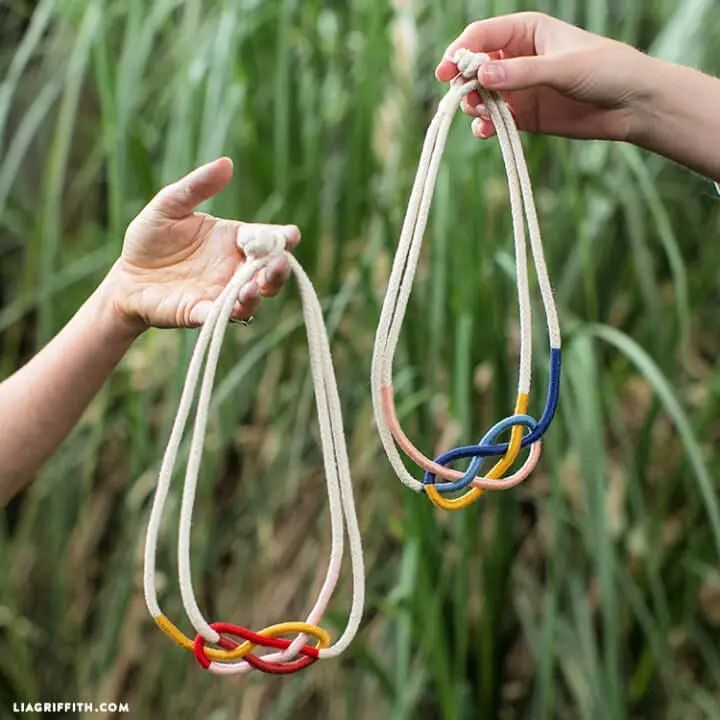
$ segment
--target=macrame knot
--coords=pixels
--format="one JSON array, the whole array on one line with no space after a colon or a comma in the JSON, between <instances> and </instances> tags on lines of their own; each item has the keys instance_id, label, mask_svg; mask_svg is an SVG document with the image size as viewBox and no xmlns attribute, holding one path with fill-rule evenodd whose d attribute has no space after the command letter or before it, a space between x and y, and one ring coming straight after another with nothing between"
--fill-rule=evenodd
<instances>
[{"instance_id":1,"label":"macrame knot","mask_svg":"<svg viewBox=\"0 0 720 720\"><path fill-rule=\"evenodd\" d=\"M457 66L460 73L466 78L471 78L476 76L481 65L491 60L490 56L485 53L476 53L462 47L454 53L452 60Z\"/></svg>"},{"instance_id":2,"label":"macrame knot","mask_svg":"<svg viewBox=\"0 0 720 720\"><path fill-rule=\"evenodd\" d=\"M277 254L284 250L286 246L287 239L284 233L280 230L275 230L268 228L254 229L249 225L246 230L242 229L240 231L239 244L248 258L262 258L272 254Z\"/></svg>"}]
</instances>

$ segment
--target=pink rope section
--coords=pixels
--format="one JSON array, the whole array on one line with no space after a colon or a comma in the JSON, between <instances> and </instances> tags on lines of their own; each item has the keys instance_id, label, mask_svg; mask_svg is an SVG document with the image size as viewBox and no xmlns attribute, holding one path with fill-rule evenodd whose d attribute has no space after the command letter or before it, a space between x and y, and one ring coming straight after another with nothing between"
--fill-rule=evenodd
<instances>
[{"instance_id":1,"label":"pink rope section","mask_svg":"<svg viewBox=\"0 0 720 720\"><path fill-rule=\"evenodd\" d=\"M389 429L395 441L410 459L425 470L432 472L446 480L454 481L463 477L463 472L438 464L426 456L412 443L404 432L399 422L394 402L394 394L392 385L383 385L381 389L382 410L388 424ZM542 445L541 440L531 444L529 455L522 467L513 474L503 479L493 479L477 475L471 484L475 488L487 490L501 490L511 488L521 483L531 474L538 462L541 454Z\"/></svg>"}]
</instances>

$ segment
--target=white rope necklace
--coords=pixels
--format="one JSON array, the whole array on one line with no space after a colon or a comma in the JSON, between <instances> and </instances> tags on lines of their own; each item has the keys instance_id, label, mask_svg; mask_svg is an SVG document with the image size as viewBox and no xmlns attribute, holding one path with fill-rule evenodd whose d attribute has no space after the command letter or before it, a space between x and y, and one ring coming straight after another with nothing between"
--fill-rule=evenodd
<instances>
[{"instance_id":1,"label":"white rope necklace","mask_svg":"<svg viewBox=\"0 0 720 720\"><path fill-rule=\"evenodd\" d=\"M346 649L358 630L364 603L364 571L361 541L354 501L340 405L328 339L320 304L311 282L294 256L285 250L286 239L281 232L266 230L257 235L247 234L239 239L248 259L236 272L215 302L201 330L192 356L177 413L160 471L146 536L144 575L144 592L147 606L157 625L178 644L193 651L198 662L211 672L219 674L245 673L254 668L273 674L288 674L302 669L318 659L336 657ZM225 331L238 293L260 270L281 253L285 254L299 287L308 340L311 372L316 399L321 446L326 477L331 529L331 551L326 575L318 596L305 621L279 623L254 633L239 625L208 622L199 608L193 587L190 560L190 548L192 515L216 368ZM197 389L203 360L205 364L196 411L181 505L178 541L179 584L185 612L198 635L193 640L183 634L161 611L155 584L156 555L160 525L180 444ZM349 546L353 588L351 606L346 628L332 645L328 634L319 625L339 578L346 534ZM279 651L260 657L252 652L258 646L271 647ZM309 635L315 638L315 645L304 644ZM207 642L220 648L205 648ZM292 641L280 636L295 635Z\"/></svg>"},{"instance_id":2,"label":"white rope necklace","mask_svg":"<svg viewBox=\"0 0 720 720\"><path fill-rule=\"evenodd\" d=\"M453 59L459 70L428 128L393 265L376 335L372 361L371 380L374 413L383 447L399 479L415 492L424 491L435 505L452 511L467 506L488 489L504 489L516 485L527 477L538 461L541 449L540 439L552 420L557 404L560 376L561 342L558 318L544 256L542 240L530 181L519 135L507 103L499 94L482 89L476 78L479 66L489 58L483 54L460 49ZM463 97L476 89L490 112L497 134L509 184L514 239L521 337L519 367L518 394L514 414L496 424L477 445L466 446L446 452L433 461L415 447L400 427L395 410L392 383L392 368L400 333L415 275L440 163L451 123ZM525 228L527 222L532 256L545 312L550 348L550 379L546 406L539 421L526 414L530 391L532 359L532 324ZM513 463L521 448L530 445L530 453L522 468L508 478L500 479ZM425 471L424 481L420 482L406 469L397 446ZM475 476L486 456L502 456L486 476ZM445 467L454 460L469 457L473 460L465 473ZM496 436L512 427L509 443L494 443ZM449 498L444 495L468 488L461 497ZM523 437L522 426L529 428ZM446 482L436 482L438 476Z\"/></svg>"}]
</instances>

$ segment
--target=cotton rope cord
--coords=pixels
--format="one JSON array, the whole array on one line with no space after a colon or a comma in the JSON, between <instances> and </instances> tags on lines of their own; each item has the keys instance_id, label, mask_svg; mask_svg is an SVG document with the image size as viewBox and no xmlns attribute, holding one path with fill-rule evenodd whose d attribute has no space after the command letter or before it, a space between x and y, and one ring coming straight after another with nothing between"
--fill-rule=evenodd
<instances>
[{"instance_id":1,"label":"cotton rope cord","mask_svg":"<svg viewBox=\"0 0 720 720\"><path fill-rule=\"evenodd\" d=\"M476 501L485 490L508 489L525 480L536 466L541 453L541 439L553 419L558 401L561 367L561 338L557 313L544 255L542 239L531 184L520 137L508 105L499 94L485 90L477 80L478 69L490 56L461 49L452 57L459 71L439 105L426 134L384 300L376 334L371 371L371 384L374 413L380 439L391 465L402 482L415 492L424 492L435 506L449 510L458 510ZM400 425L395 408L392 375L393 362L417 267L439 168L451 123L463 97L474 90L478 92L489 111L495 127L508 182L514 241L520 332L518 392L513 414L493 426L477 444L455 448L431 460L410 441ZM526 414L529 402L532 366L532 321L525 223L545 315L550 347L549 380L545 407L539 421ZM406 469L398 447L425 472L422 483ZM524 447L529 447L529 454L522 467L510 476L503 478ZM468 457L472 460L465 472L446 467L450 462ZM485 457L501 456L486 475L478 475ZM495 442L508 429L510 433L509 442ZM447 497L451 493L463 491L459 497Z\"/></svg>"},{"instance_id":2,"label":"cotton rope cord","mask_svg":"<svg viewBox=\"0 0 720 720\"><path fill-rule=\"evenodd\" d=\"M348 647L357 632L363 611L365 582L361 540L356 513L340 404L328 338L319 301L310 280L294 256L285 250L287 238L279 231L245 229L239 239L247 260L236 272L216 300L199 334L191 359L176 416L161 466L147 530L144 559L144 589L146 604L157 625L178 644L193 652L199 664L211 672L224 675L246 673L254 668L272 674L287 674L303 669L317 660L336 657ZM311 373L316 400L321 448L326 479L331 530L331 549L326 574L317 598L304 622L285 622L269 626L257 632L233 624L207 622L198 605L192 583L190 552L192 516L217 363L229 319L241 288L252 280L260 270L281 254L285 255L298 284L308 341ZM178 536L178 567L181 595L186 614L197 633L194 639L187 636L163 614L159 604L155 581L157 546L161 520L182 438L198 388L200 383L183 489ZM349 545L352 582L351 607L345 629L334 643L319 625L339 579L344 552L345 534ZM258 646L273 648L278 651L259 657L251 652ZM307 637L312 637L316 644L306 645ZM281 636L296 635L292 641ZM220 648L206 647L207 642Z\"/></svg>"}]
</instances>

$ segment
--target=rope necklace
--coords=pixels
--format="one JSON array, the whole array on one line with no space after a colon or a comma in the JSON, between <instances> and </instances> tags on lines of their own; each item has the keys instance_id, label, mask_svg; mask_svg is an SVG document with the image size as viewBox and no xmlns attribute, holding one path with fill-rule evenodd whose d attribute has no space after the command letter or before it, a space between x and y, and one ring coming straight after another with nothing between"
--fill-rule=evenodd
<instances>
[{"instance_id":1,"label":"rope necklace","mask_svg":"<svg viewBox=\"0 0 720 720\"><path fill-rule=\"evenodd\" d=\"M541 453L541 439L553 419L558 401L561 366L561 341L557 313L544 257L542 240L529 176L520 138L508 105L499 94L485 90L477 81L478 68L489 58L485 54L459 50L453 59L459 70L428 128L389 280L374 344L371 379L374 413L382 445L399 479L412 490L425 493L436 507L456 511L476 501L485 490L507 489L525 480L537 464ZM521 337L518 392L513 414L494 425L477 444L459 447L443 453L433 461L416 448L403 431L396 414L392 382L392 366L416 270L439 168L451 123L463 97L476 89L489 111L495 127L508 180L513 228ZM546 404L539 421L527 414L531 380L532 350L532 318L529 288L525 222L528 229L531 251L545 313L550 349L550 372ZM406 469L397 446L425 472L422 483L415 479ZM529 454L521 469L503 479L523 448L529 446ZM485 457L501 456L485 476L478 475ZM463 472L446 467L450 462L471 457L469 467ZM495 442L506 430L511 430L509 442ZM457 498L446 496L463 490Z\"/></svg>"},{"instance_id":2,"label":"rope necklace","mask_svg":"<svg viewBox=\"0 0 720 720\"><path fill-rule=\"evenodd\" d=\"M272 674L293 674L320 659L336 657L346 649L358 630L364 603L364 571L361 540L354 502L340 405L327 334L319 301L310 280L294 256L285 250L286 239L280 231L263 230L256 235L249 228L240 240L247 259L238 269L214 303L195 345L176 416L161 467L146 536L144 574L144 588L146 604L158 627L177 643L192 652L201 666L216 674L243 674L254 668ZM190 540L193 509L214 380L222 342L235 301L241 288L274 258L284 253L298 283L308 340L311 372L314 388L327 489L331 530L331 551L326 575L316 601L304 622L285 622L269 626L257 632L229 623L209 623L200 611L193 588L190 561ZM179 583L185 611L197 634L193 640L187 636L162 613L157 596L155 577L158 535L164 507L183 434L198 386L203 360L205 364L198 398L182 497L178 538ZM319 625L339 578L343 558L345 534L349 543L353 586L351 607L345 629L333 645L327 632ZM260 657L252 652L257 646L273 648L278 651ZM314 646L305 643L309 636L315 640ZM219 647L208 649L206 642ZM291 642L285 635L296 635Z\"/></svg>"}]
</instances>

